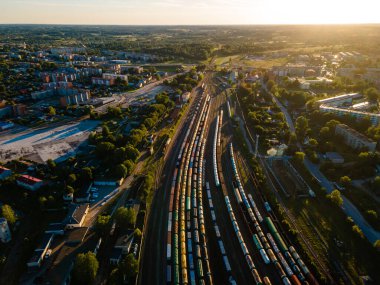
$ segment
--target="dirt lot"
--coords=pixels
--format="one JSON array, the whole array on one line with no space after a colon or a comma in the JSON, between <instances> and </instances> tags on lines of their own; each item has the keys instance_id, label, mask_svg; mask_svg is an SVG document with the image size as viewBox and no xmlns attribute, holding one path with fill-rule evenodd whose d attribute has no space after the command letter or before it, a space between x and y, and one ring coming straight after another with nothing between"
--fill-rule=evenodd
<instances>
[{"instance_id":1,"label":"dirt lot","mask_svg":"<svg viewBox=\"0 0 380 285\"><path fill-rule=\"evenodd\" d=\"M97 127L99 123L98 121L84 120L84 121L58 126L50 127L46 127L38 129L29 129L22 127L17 127L8 131L0 133L0 160L4 162L23 157L38 162L44 162L50 158L54 160L61 159L68 155L74 153L79 145L88 138L89 133Z\"/></svg>"}]
</instances>

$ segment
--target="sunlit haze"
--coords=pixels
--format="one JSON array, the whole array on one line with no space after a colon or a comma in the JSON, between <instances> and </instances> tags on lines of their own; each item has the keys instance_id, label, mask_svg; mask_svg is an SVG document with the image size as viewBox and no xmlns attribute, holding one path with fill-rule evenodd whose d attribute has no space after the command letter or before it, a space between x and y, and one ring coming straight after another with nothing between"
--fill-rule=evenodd
<instances>
[{"instance_id":1,"label":"sunlit haze","mask_svg":"<svg viewBox=\"0 0 380 285\"><path fill-rule=\"evenodd\" d=\"M352 0L323 0L317 1L291 0L285 1L279 0L174 0L66 0L0 0L0 23L71 24L106 24L129 25L151 25L212 24L328 24L351 23L378 23L380 19L378 15L380 4L377 0L363 0L359 2Z\"/></svg>"}]
</instances>

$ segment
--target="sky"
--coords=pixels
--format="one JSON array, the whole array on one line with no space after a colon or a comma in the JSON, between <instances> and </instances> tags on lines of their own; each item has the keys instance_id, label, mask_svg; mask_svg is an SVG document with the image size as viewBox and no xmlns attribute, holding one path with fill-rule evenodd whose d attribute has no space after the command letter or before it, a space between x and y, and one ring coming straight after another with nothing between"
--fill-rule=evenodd
<instances>
[{"instance_id":1,"label":"sky","mask_svg":"<svg viewBox=\"0 0 380 285\"><path fill-rule=\"evenodd\" d=\"M52 24L105 24L128 25L218 25L241 24L336 24L359 23L380 23L380 17L378 13L380 7L380 0L319 0L315 1L305 0L0 0L0 23L4 24L13 23Z\"/></svg>"}]
</instances>

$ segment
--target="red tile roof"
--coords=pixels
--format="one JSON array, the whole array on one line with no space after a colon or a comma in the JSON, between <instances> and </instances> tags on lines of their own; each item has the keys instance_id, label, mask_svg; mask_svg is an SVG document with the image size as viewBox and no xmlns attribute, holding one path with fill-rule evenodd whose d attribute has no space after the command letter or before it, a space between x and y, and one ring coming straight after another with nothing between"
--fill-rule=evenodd
<instances>
[{"instance_id":1,"label":"red tile roof","mask_svg":"<svg viewBox=\"0 0 380 285\"><path fill-rule=\"evenodd\" d=\"M21 176L17 178L17 180L23 183L33 185L37 183L38 183L43 181L39 179L28 175L21 175Z\"/></svg>"},{"instance_id":2,"label":"red tile roof","mask_svg":"<svg viewBox=\"0 0 380 285\"><path fill-rule=\"evenodd\" d=\"M1 174L5 171L9 171L9 169L2 166L0 166L0 174Z\"/></svg>"}]
</instances>

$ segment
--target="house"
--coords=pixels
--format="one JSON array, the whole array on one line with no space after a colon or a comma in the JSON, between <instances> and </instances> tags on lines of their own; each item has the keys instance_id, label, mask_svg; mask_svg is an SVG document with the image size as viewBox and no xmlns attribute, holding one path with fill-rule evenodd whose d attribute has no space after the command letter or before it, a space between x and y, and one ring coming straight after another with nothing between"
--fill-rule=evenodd
<instances>
[{"instance_id":1,"label":"house","mask_svg":"<svg viewBox=\"0 0 380 285\"><path fill-rule=\"evenodd\" d=\"M46 234L63 235L64 235L64 224L62 223L50 223L45 231Z\"/></svg>"},{"instance_id":2,"label":"house","mask_svg":"<svg viewBox=\"0 0 380 285\"><path fill-rule=\"evenodd\" d=\"M80 204L82 205L71 204L69 209L69 213L67 217L66 216L65 225L66 223L65 229L71 229L78 228L82 226L86 216L87 216L89 208L89 204Z\"/></svg>"},{"instance_id":3,"label":"house","mask_svg":"<svg viewBox=\"0 0 380 285\"><path fill-rule=\"evenodd\" d=\"M6 219L4 218L0 218L0 241L3 243L8 243L11 239L11 233Z\"/></svg>"},{"instance_id":4,"label":"house","mask_svg":"<svg viewBox=\"0 0 380 285\"><path fill-rule=\"evenodd\" d=\"M353 129L344 124L338 124L335 129L335 134L340 135L343 137L346 144L354 149L366 149L371 152L375 152L377 143L373 141L364 135Z\"/></svg>"},{"instance_id":5,"label":"house","mask_svg":"<svg viewBox=\"0 0 380 285\"><path fill-rule=\"evenodd\" d=\"M110 259L110 264L113 265L118 265L119 263L122 259L123 255L127 255L130 250L134 239L133 231L130 231L126 234L122 235L117 239L116 243L111 252Z\"/></svg>"},{"instance_id":6,"label":"house","mask_svg":"<svg viewBox=\"0 0 380 285\"><path fill-rule=\"evenodd\" d=\"M17 177L16 181L17 185L18 185L28 190L35 191L40 188L43 184L43 181L37 178L27 175L22 175L18 177Z\"/></svg>"},{"instance_id":7,"label":"house","mask_svg":"<svg viewBox=\"0 0 380 285\"><path fill-rule=\"evenodd\" d=\"M33 255L29 261L28 261L27 265L29 269L37 269L41 264L44 259L46 254L50 247L54 238L54 234L49 233L45 233L43 236L41 241L37 248L34 251Z\"/></svg>"},{"instance_id":8,"label":"house","mask_svg":"<svg viewBox=\"0 0 380 285\"><path fill-rule=\"evenodd\" d=\"M9 169L2 166L0 166L0 180L3 180L12 175L12 171Z\"/></svg>"},{"instance_id":9,"label":"house","mask_svg":"<svg viewBox=\"0 0 380 285\"><path fill-rule=\"evenodd\" d=\"M110 256L110 264L113 265L118 265L122 258L123 252L122 254L123 250L120 248L114 248L116 247L112 248Z\"/></svg>"},{"instance_id":10,"label":"house","mask_svg":"<svg viewBox=\"0 0 380 285\"><path fill-rule=\"evenodd\" d=\"M190 92L186 92L182 94L182 98L181 98L183 103L187 103L190 99L191 94Z\"/></svg>"},{"instance_id":11,"label":"house","mask_svg":"<svg viewBox=\"0 0 380 285\"><path fill-rule=\"evenodd\" d=\"M0 131L2 131L13 128L15 126L13 122L0 122Z\"/></svg>"},{"instance_id":12,"label":"house","mask_svg":"<svg viewBox=\"0 0 380 285\"><path fill-rule=\"evenodd\" d=\"M92 183L87 183L89 184L86 184L76 193L75 198L76 203L88 203L90 199L90 190L92 186Z\"/></svg>"},{"instance_id":13,"label":"house","mask_svg":"<svg viewBox=\"0 0 380 285\"><path fill-rule=\"evenodd\" d=\"M236 82L238 78L238 72L236 71L232 71L229 75L229 79L232 83L236 83Z\"/></svg>"},{"instance_id":14,"label":"house","mask_svg":"<svg viewBox=\"0 0 380 285\"><path fill-rule=\"evenodd\" d=\"M63 200L66 202L72 202L73 200L73 193L67 193L63 195Z\"/></svg>"}]
</instances>

